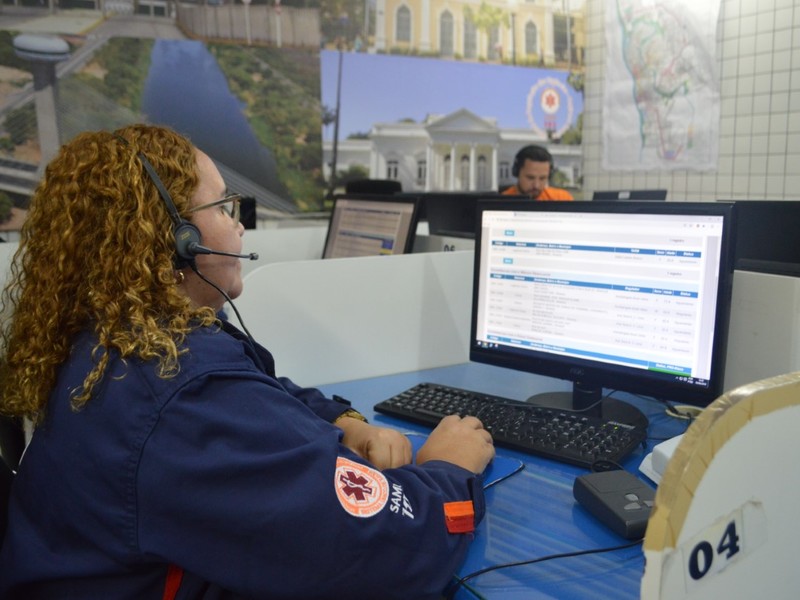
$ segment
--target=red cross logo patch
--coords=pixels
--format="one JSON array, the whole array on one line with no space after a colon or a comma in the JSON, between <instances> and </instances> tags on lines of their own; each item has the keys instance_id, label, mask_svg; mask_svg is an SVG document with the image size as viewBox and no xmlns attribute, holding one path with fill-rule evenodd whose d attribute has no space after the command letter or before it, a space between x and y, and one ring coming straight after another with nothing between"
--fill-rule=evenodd
<instances>
[{"instance_id":1,"label":"red cross logo patch","mask_svg":"<svg viewBox=\"0 0 800 600\"><path fill-rule=\"evenodd\" d=\"M389 498L389 486L385 476L378 470L339 456L336 467L334 482L337 497L343 508L352 515L363 518L372 517L385 507Z\"/></svg>"}]
</instances>

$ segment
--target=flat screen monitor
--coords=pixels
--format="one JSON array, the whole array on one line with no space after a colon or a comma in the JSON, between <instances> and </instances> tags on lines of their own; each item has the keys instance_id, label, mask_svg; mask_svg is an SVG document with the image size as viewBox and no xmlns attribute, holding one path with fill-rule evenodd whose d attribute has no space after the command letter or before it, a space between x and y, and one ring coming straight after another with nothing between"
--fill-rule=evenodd
<instances>
[{"instance_id":1,"label":"flat screen monitor","mask_svg":"<svg viewBox=\"0 0 800 600\"><path fill-rule=\"evenodd\" d=\"M439 193L426 193L419 195L425 217L428 223L429 234L434 235L475 239L476 229L476 209L478 200L487 200L492 198L505 199L510 197L498 194L467 192L443 192Z\"/></svg>"},{"instance_id":2,"label":"flat screen monitor","mask_svg":"<svg viewBox=\"0 0 800 600\"><path fill-rule=\"evenodd\" d=\"M782 275L800 276L800 244L798 240L800 229L800 201L782 200L737 200L733 206L736 214L735 257L735 269L753 271Z\"/></svg>"},{"instance_id":3,"label":"flat screen monitor","mask_svg":"<svg viewBox=\"0 0 800 600\"><path fill-rule=\"evenodd\" d=\"M667 189L638 189L632 190L593 191L593 200L618 201L622 200L625 201L629 200L640 201L665 201L667 196Z\"/></svg>"},{"instance_id":4,"label":"flat screen monitor","mask_svg":"<svg viewBox=\"0 0 800 600\"><path fill-rule=\"evenodd\" d=\"M494 201L478 205L479 230L476 241L470 347L470 360L572 381L573 391L532 396L529 402L569 410L584 410L625 423L639 423L641 415L631 404L603 396L603 389L619 390L704 407L722 393L733 272L731 251L732 205L716 203L672 203L520 202L498 203Z\"/></svg>"},{"instance_id":5,"label":"flat screen monitor","mask_svg":"<svg viewBox=\"0 0 800 600\"><path fill-rule=\"evenodd\" d=\"M330 217L323 258L338 258L362 256L377 256L409 253L412 249L417 225L417 214L418 198L411 196L398 197L387 195L354 195L336 195Z\"/></svg>"}]
</instances>

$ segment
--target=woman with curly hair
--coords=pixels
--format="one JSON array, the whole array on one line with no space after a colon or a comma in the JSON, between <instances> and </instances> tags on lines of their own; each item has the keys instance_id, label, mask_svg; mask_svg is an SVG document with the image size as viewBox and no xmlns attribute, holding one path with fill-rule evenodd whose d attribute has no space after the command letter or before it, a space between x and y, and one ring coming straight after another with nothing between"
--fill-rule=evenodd
<instances>
[{"instance_id":1,"label":"woman with curly hair","mask_svg":"<svg viewBox=\"0 0 800 600\"><path fill-rule=\"evenodd\" d=\"M83 133L61 148L34 194L2 302L1 413L29 420L36 426L13 483L7 531L0 554L0 598L198 599L203 598L438 598L466 551L473 525L484 515L480 474L494 454L490 436L476 418L448 417L434 430L412 464L409 440L398 432L368 424L356 410L276 375L272 355L224 319L222 305L242 292L241 265L233 255L199 254L196 244L235 255L241 252L243 228L238 219L238 196L225 194L225 184L211 159L182 136L162 126L134 125L116 131ZM448 519L454 506L467 511L468 519Z\"/></svg>"}]
</instances>

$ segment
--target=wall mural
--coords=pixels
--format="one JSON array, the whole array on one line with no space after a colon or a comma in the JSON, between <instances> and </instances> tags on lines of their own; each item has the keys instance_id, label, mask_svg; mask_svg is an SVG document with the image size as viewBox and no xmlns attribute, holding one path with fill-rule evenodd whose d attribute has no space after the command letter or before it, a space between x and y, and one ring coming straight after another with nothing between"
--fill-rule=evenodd
<instances>
[{"instance_id":1,"label":"wall mural","mask_svg":"<svg viewBox=\"0 0 800 600\"><path fill-rule=\"evenodd\" d=\"M283 213L320 211L351 178L398 179L406 191L494 190L510 183L510 162L518 148L528 143L546 144L556 158L556 184L578 190L581 184L581 121L583 109L584 41L582 0L515 2L508 0L300 0L166 2L159 0L106 0L106 17L99 11L74 10L63 0L57 9L26 7L21 0L0 12L0 221L9 217L11 208L22 206L59 143L86 129L114 128L137 120L169 125L187 135L217 162L230 188L255 198L262 210ZM66 55L43 66L14 45L21 35L66 41ZM52 108L43 114L35 77L45 77L38 69L53 69ZM132 37L137 18L158 27Z\"/></svg>"}]
</instances>

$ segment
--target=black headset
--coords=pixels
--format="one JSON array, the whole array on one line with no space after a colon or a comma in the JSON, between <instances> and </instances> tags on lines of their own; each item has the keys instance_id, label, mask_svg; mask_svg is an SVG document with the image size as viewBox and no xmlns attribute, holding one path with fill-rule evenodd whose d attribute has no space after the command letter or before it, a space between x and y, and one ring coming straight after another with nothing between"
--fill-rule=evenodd
<instances>
[{"instance_id":1,"label":"black headset","mask_svg":"<svg viewBox=\"0 0 800 600\"><path fill-rule=\"evenodd\" d=\"M157 190L164 203L173 225L173 229L176 245L175 268L180 269L193 264L195 256L200 253L197 248L202 248L200 231L194 224L181 217L166 187L150 162L142 152L138 150L136 154L145 171ZM127 146L131 144L122 136L115 134L116 138Z\"/></svg>"},{"instance_id":2,"label":"black headset","mask_svg":"<svg viewBox=\"0 0 800 600\"><path fill-rule=\"evenodd\" d=\"M543 147L535 145L529 145L520 149L516 155L512 167L512 176L518 177L520 171L526 160L530 160L534 162L549 162L549 169L548 178L552 176L554 169L554 164L552 155Z\"/></svg>"},{"instance_id":3,"label":"black headset","mask_svg":"<svg viewBox=\"0 0 800 600\"><path fill-rule=\"evenodd\" d=\"M201 235L199 229L193 224L180 216L172 198L152 164L142 152L138 150L137 157L148 176L157 189L165 205L173 225L173 230L176 243L176 254L173 260L176 271L189 266L201 279L214 288L226 299L235 313L253 353L251 357L256 365L263 372L268 373L259 353L258 346L244 323L238 310L226 291L204 276L197 268L194 257L199 254L215 254L253 260L258 260L258 253L239 254L213 250L201 245ZM131 145L126 139L118 134L113 135L127 146Z\"/></svg>"},{"instance_id":4,"label":"black headset","mask_svg":"<svg viewBox=\"0 0 800 600\"><path fill-rule=\"evenodd\" d=\"M256 260L260 257L255 253L241 254L207 248L201 244L201 235L197 226L181 217L168 191L152 165L145 155L139 150L137 156L149 177L157 189L165 205L173 225L173 230L176 246L176 253L173 261L176 271L188 266L197 271L194 258L200 254L212 254L252 260ZM114 135L126 145L129 145L128 141L120 135Z\"/></svg>"},{"instance_id":5,"label":"black headset","mask_svg":"<svg viewBox=\"0 0 800 600\"><path fill-rule=\"evenodd\" d=\"M197 249L202 248L200 231L195 225L180 216L171 196L150 162L142 152L138 152L137 156L149 177L157 189L161 198L164 202L173 225L173 230L176 246L175 267L179 269L193 264L196 255L200 253Z\"/></svg>"}]
</instances>

